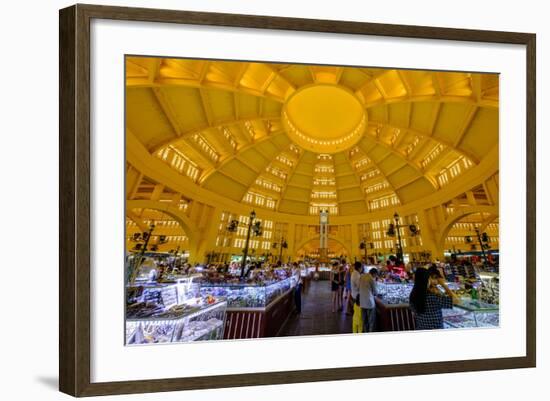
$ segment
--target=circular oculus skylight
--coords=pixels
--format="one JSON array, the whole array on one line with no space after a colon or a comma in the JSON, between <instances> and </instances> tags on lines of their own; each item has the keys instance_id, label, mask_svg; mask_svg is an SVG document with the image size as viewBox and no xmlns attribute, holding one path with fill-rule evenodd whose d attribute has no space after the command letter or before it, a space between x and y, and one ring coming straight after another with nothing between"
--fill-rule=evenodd
<instances>
[{"instance_id":1,"label":"circular oculus skylight","mask_svg":"<svg viewBox=\"0 0 550 401\"><path fill-rule=\"evenodd\" d=\"M337 153L354 146L361 138L367 126L367 117L364 107L357 97L348 89L337 85L327 84L313 84L301 88L292 94L285 104L282 111L282 119L285 129L292 140L304 149L317 153Z\"/></svg>"}]
</instances>

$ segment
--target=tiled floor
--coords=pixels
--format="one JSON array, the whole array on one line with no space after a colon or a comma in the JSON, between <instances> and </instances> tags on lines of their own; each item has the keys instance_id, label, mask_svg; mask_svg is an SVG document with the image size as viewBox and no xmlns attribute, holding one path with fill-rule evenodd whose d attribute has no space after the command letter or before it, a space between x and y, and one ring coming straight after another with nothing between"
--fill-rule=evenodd
<instances>
[{"instance_id":1,"label":"tiled floor","mask_svg":"<svg viewBox=\"0 0 550 401\"><path fill-rule=\"evenodd\" d=\"M331 294L329 281L312 281L309 289L307 293L302 295L302 311L301 315L292 315L285 327L280 334L282 336L290 336L352 333L352 316L345 315L345 310L340 312L331 312Z\"/></svg>"}]
</instances>

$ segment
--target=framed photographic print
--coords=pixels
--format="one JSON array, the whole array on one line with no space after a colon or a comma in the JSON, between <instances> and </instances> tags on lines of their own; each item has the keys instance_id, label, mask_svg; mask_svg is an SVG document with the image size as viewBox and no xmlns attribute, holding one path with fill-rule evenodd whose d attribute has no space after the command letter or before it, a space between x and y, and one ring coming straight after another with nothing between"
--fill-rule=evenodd
<instances>
[{"instance_id":1,"label":"framed photographic print","mask_svg":"<svg viewBox=\"0 0 550 401\"><path fill-rule=\"evenodd\" d=\"M60 11L60 390L74 396L86 396L533 367L536 360L535 265L535 34L179 11L76 5Z\"/></svg>"}]
</instances>

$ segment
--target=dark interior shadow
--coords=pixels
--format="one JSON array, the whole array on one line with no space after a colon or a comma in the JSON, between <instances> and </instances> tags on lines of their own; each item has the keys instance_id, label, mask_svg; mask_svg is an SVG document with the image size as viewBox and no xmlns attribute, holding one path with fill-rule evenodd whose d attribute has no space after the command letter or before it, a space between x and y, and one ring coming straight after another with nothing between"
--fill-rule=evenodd
<instances>
[{"instance_id":1,"label":"dark interior shadow","mask_svg":"<svg viewBox=\"0 0 550 401\"><path fill-rule=\"evenodd\" d=\"M36 381L44 385L44 386L56 391L58 390L58 383L59 385L58 377L46 377L40 376L42 377L36 377Z\"/></svg>"}]
</instances>

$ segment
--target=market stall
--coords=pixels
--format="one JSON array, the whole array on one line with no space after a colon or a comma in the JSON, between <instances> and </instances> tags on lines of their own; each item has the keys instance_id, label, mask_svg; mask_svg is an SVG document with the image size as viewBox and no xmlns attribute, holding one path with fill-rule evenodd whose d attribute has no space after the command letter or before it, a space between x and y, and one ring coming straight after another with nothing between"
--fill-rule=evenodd
<instances>
[{"instance_id":1,"label":"market stall","mask_svg":"<svg viewBox=\"0 0 550 401\"><path fill-rule=\"evenodd\" d=\"M330 267L324 266L311 266L307 268L308 272L311 274L313 279L316 280L330 280L330 274L332 269Z\"/></svg>"},{"instance_id":2,"label":"market stall","mask_svg":"<svg viewBox=\"0 0 550 401\"><path fill-rule=\"evenodd\" d=\"M302 283L302 293L306 295L308 291L311 286L312 276L313 276L313 272L308 269L310 268L304 267L300 269L300 275Z\"/></svg>"},{"instance_id":3,"label":"market stall","mask_svg":"<svg viewBox=\"0 0 550 401\"><path fill-rule=\"evenodd\" d=\"M294 289L296 282L295 277L291 276L286 278L274 280L267 282L252 282L248 283L234 282L202 283L200 289L201 296L205 297L212 296L216 298L225 298L228 304L224 336L225 339L234 339L267 337L276 336L287 320L294 308Z\"/></svg>"},{"instance_id":4,"label":"market stall","mask_svg":"<svg viewBox=\"0 0 550 401\"><path fill-rule=\"evenodd\" d=\"M395 331L414 330L414 318L409 307L409 296L413 286L412 284L390 283L377 283L378 295L375 299L377 315L377 331Z\"/></svg>"},{"instance_id":5,"label":"market stall","mask_svg":"<svg viewBox=\"0 0 550 401\"><path fill-rule=\"evenodd\" d=\"M403 331L415 329L414 316L409 304L409 298L413 283L378 283L378 295L375 299L377 312L377 326L379 331ZM458 295L462 302L451 309L443 309L444 328L487 327L495 327L499 325L499 308L497 304L470 298L468 291L463 284L448 282L448 287ZM478 293L481 293L482 283L478 282L473 287L478 289Z\"/></svg>"},{"instance_id":6,"label":"market stall","mask_svg":"<svg viewBox=\"0 0 550 401\"><path fill-rule=\"evenodd\" d=\"M498 305L488 303L476 300L464 300L461 304L457 305L451 309L443 310L444 322L444 328L465 328L488 327L499 327L499 309Z\"/></svg>"},{"instance_id":7,"label":"market stall","mask_svg":"<svg viewBox=\"0 0 550 401\"><path fill-rule=\"evenodd\" d=\"M140 282L136 284L127 286L126 325L126 335L125 340L127 345L140 345L162 343L186 342L208 340L214 340L223 338L227 303L223 299L210 296L201 297L197 283L193 283L193 277L181 277L172 282L167 283L151 282Z\"/></svg>"}]
</instances>

